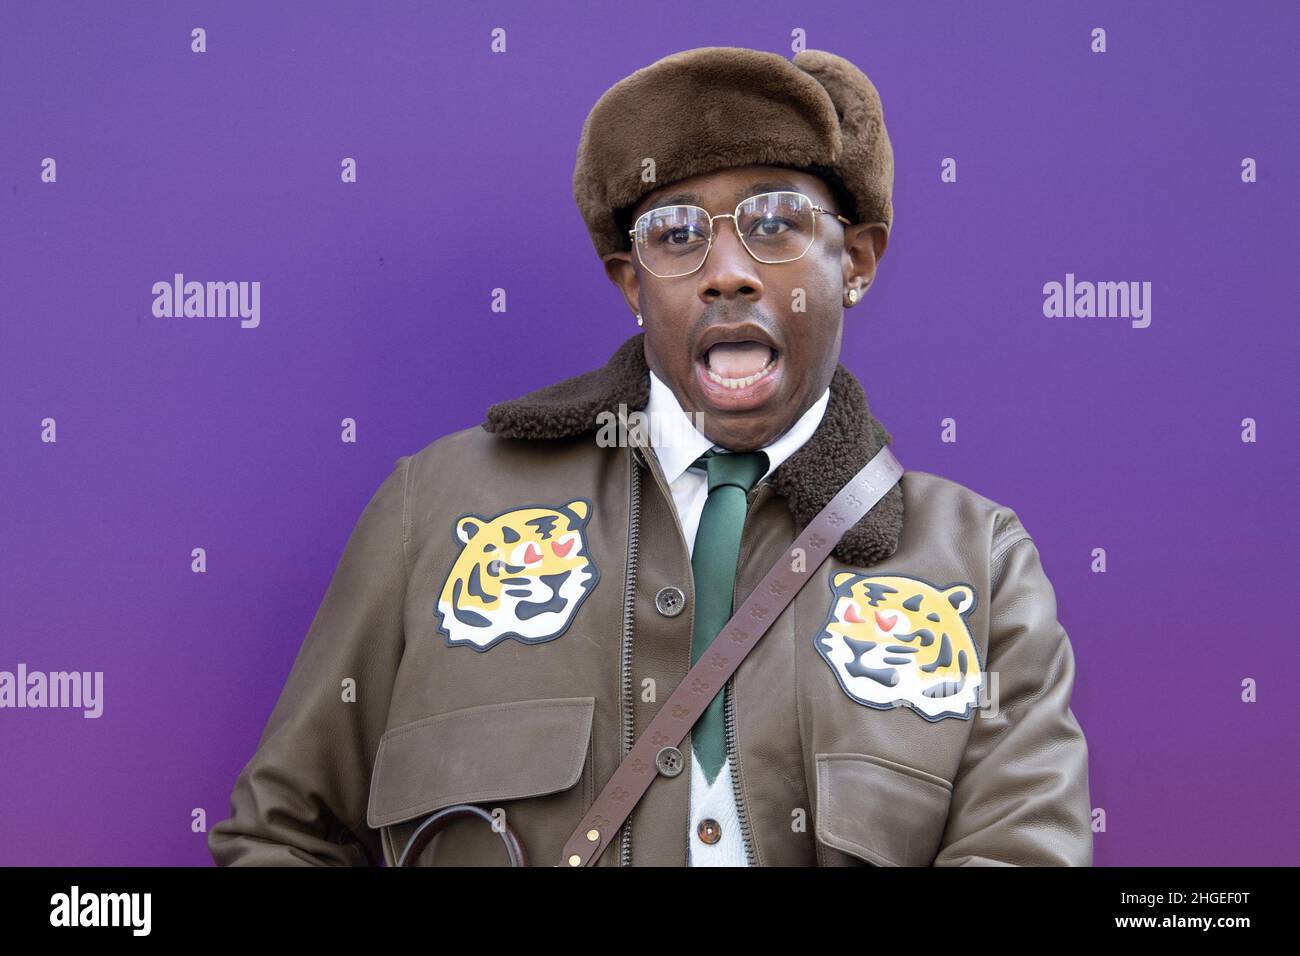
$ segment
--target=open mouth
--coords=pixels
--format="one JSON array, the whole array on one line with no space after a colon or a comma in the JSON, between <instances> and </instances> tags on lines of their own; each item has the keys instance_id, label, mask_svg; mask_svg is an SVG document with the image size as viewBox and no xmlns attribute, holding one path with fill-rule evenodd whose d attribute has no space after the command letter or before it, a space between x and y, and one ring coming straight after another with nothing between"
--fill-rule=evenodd
<instances>
[{"instance_id":1,"label":"open mouth","mask_svg":"<svg viewBox=\"0 0 1300 956\"><path fill-rule=\"evenodd\" d=\"M739 390L750 387L773 373L779 363L779 354L776 349L757 341L747 340L735 342L721 342L714 345L702 355L704 376L724 389Z\"/></svg>"}]
</instances>

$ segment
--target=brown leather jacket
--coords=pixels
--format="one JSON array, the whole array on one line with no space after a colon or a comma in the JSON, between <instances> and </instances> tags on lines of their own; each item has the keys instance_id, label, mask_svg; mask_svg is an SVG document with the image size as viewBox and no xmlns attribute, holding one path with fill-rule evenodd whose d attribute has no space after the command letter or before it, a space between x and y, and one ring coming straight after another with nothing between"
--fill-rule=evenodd
<instances>
[{"instance_id":1,"label":"brown leather jacket","mask_svg":"<svg viewBox=\"0 0 1300 956\"><path fill-rule=\"evenodd\" d=\"M649 395L640 333L625 342L605 366L490 408L484 425L452 433L401 459L361 515L252 758L234 783L231 817L211 829L209 847L218 864L393 865L419 822L440 808L475 803L511 825L535 866L559 864L561 847L633 741L689 669L693 602L689 552L654 452L635 428L616 446L598 438L599 413L643 409ZM1013 511L945 478L911 469L852 529L741 665L727 688L726 726L742 833L752 865L1091 865L1092 851L1086 741L1072 712L1073 654L1034 543ZM803 526L891 436L870 412L860 383L840 364L825 417L811 439L750 493L734 601L738 607ZM690 763L681 773L657 778L596 865L687 865ZM451 824L419 856L420 863L498 865L508 861L498 825L472 818ZM909 675L955 664L959 679L928 693ZM690 737L679 748L691 760Z\"/></svg>"}]
</instances>

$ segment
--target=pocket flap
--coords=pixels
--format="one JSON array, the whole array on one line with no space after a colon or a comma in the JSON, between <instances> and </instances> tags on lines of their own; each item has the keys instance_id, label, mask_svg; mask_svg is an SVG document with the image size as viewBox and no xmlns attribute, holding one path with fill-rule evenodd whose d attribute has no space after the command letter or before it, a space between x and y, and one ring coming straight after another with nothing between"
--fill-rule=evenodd
<instances>
[{"instance_id":1,"label":"pocket flap","mask_svg":"<svg viewBox=\"0 0 1300 956\"><path fill-rule=\"evenodd\" d=\"M381 739L374 766L366 821L374 828L397 824L453 804L525 798L565 790L579 782L587 756L594 710L594 697L542 699L472 706L390 728Z\"/></svg>"},{"instance_id":2,"label":"pocket flap","mask_svg":"<svg viewBox=\"0 0 1300 956\"><path fill-rule=\"evenodd\" d=\"M817 775L817 814L815 831L817 839L826 845L878 866L931 866L942 841L952 795L952 785L943 778L875 756L849 753L820 753L815 756Z\"/></svg>"}]
</instances>

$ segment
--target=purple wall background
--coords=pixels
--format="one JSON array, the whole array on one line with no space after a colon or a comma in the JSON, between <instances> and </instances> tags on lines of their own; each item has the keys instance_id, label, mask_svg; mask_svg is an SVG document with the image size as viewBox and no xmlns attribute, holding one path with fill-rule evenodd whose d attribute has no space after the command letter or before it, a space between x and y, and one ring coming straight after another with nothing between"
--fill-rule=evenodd
<instances>
[{"instance_id":1,"label":"purple wall background","mask_svg":"<svg viewBox=\"0 0 1300 956\"><path fill-rule=\"evenodd\" d=\"M1297 502L1295 274L1298 134L1294 4L821 3L671 4L625 7L480 5L464 11L430 3L220 4L7 3L0 19L0 534L0 669L104 671L104 715L95 721L68 710L0 710L0 864L210 864L205 833L191 833L191 809L205 808L209 826L228 815L229 788L254 746L360 511L399 456L480 420L486 405L597 365L637 328L600 266L570 193L581 122L602 91L630 72L674 51L711 44L790 53L790 30L860 65L880 90L896 157L896 229L866 304L847 313L842 361L859 376L905 467L941 473L1015 509L1038 544L1077 657L1074 709L1090 741L1092 802L1108 816L1095 841L1097 865L1298 864L1296 704ZM153 318L151 285L178 272L197 280L261 281L261 327L243 330L236 319ZM1042 286L1070 272L1080 280L1152 282L1152 322L1044 318ZM547 242L531 249L516 239L522 224L548 219ZM890 375L906 355L922 358L929 375ZM958 444L940 442L940 419L958 418ZM1107 548L1109 573L1089 572L1091 548ZM339 442L339 420L358 419L357 444ZM339 182L344 156L357 157L359 182ZM192 27L207 28L208 53L190 53ZM1092 27L1107 29L1108 53L1089 52ZM508 30L508 54L490 53L489 32ZM957 158L959 182L939 181L941 159ZM190 572L192 547L207 548L208 573ZM39 181L44 156L58 160L58 183ZM44 417L57 418L58 444L40 442ZM1239 440L1244 416L1258 420L1258 443ZM1258 703L1239 701L1245 677L1259 681ZM508 314L489 311L496 286L509 293ZM1245 156L1258 160L1258 183L1240 181Z\"/></svg>"}]
</instances>

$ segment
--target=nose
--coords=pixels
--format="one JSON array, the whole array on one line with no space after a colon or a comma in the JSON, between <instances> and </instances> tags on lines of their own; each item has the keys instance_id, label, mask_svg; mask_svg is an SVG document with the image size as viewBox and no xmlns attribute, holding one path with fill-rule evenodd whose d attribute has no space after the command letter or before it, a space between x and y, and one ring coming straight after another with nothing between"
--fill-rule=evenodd
<instances>
[{"instance_id":1,"label":"nose","mask_svg":"<svg viewBox=\"0 0 1300 956\"><path fill-rule=\"evenodd\" d=\"M698 275L700 298L708 304L720 297L731 299L742 296L756 300L762 297L763 286L757 271L757 263L740 240L735 219L730 215L717 217L713 222L714 237L707 258Z\"/></svg>"}]
</instances>

